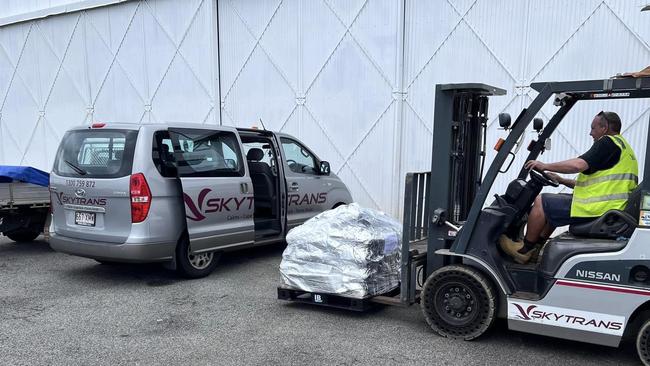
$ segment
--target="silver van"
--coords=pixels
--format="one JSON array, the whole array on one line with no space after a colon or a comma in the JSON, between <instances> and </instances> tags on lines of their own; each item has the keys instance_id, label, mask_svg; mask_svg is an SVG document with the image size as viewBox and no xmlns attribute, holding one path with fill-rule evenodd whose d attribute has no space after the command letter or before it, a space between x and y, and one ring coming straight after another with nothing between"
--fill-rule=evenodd
<instances>
[{"instance_id":1,"label":"silver van","mask_svg":"<svg viewBox=\"0 0 650 366\"><path fill-rule=\"evenodd\" d=\"M195 278L206 276L213 270L222 251L272 243L284 240L288 230L321 212L353 201L349 191L343 182L330 171L329 162L321 160L305 145L290 135L261 130L187 124L171 125L118 125L95 124L67 131L59 146L50 180L53 218L51 226L51 247L57 251L95 259L101 263L120 262L166 262L186 277Z\"/></svg>"}]
</instances>

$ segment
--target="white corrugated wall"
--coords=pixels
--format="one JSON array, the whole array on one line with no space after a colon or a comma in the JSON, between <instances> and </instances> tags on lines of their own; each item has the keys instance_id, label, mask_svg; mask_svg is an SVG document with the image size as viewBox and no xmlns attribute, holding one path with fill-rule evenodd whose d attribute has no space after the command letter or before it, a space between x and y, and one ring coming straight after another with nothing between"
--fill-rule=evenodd
<instances>
[{"instance_id":1,"label":"white corrugated wall","mask_svg":"<svg viewBox=\"0 0 650 366\"><path fill-rule=\"evenodd\" d=\"M619 72L638 70L650 64L650 14L639 12L646 0L586 0L569 2L560 0L523 1L519 0L395 0L255 1L219 0L222 95L224 123L247 127L261 117L270 128L286 130L314 146L320 156L331 161L333 168L350 186L356 199L365 205L382 208L398 216L401 209L402 180L407 172L429 170L433 130L434 88L436 83L481 82L507 89L509 95L491 99L488 147L503 134L493 121L499 112L508 112L514 117L536 97L529 84L538 81L607 78ZM590 146L589 125L593 116L602 109L618 111L624 122L625 133L640 157L644 155L650 100L583 103L574 109L554 137L552 150L541 156L547 162L578 156ZM493 191L502 191L517 169L500 178ZM554 106L546 106L542 117L546 122L554 112ZM535 135L531 131L522 143L524 149ZM495 152L488 150L488 159L493 158ZM515 163L523 164L524 153Z\"/></svg>"},{"instance_id":2,"label":"white corrugated wall","mask_svg":"<svg viewBox=\"0 0 650 366\"><path fill-rule=\"evenodd\" d=\"M217 81L216 53L214 3L208 0L187 0L183 1L134 1L4 26L0 28L0 155L1 164L30 165L47 170L51 167L54 153L63 134L68 128L97 121L110 122L143 123L173 121L219 123Z\"/></svg>"},{"instance_id":3,"label":"white corrugated wall","mask_svg":"<svg viewBox=\"0 0 650 366\"><path fill-rule=\"evenodd\" d=\"M262 119L266 127L295 134L331 163L334 171L344 179L358 202L399 215L402 181L407 171L429 170L433 127L433 96L435 83L482 82L506 89L509 95L491 99L488 145L504 133L492 122L497 113L507 111L515 117L536 95L527 85L536 81L606 78L618 72L638 70L650 64L650 14L639 12L647 0L497 0L154 0L128 2L0 27L0 163L33 165L49 170L53 153L66 127L94 121L144 123L156 121L184 121L225 124L249 127ZM583 103L574 109L554 137L552 149L541 158L550 161L576 156L589 147L588 127L593 115L602 109L620 112L626 135L640 157L644 155L650 100ZM39 9L13 5L0 8L0 19ZM544 108L542 118L548 120L555 110L551 105ZM501 178L495 190L501 190L512 175ZM535 135L528 133L523 147Z\"/></svg>"}]
</instances>

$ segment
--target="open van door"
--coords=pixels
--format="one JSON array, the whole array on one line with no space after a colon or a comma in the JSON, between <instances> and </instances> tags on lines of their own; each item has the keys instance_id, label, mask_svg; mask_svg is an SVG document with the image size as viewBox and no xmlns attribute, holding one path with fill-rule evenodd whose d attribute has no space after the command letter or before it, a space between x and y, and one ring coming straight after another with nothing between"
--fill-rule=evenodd
<instances>
[{"instance_id":1,"label":"open van door","mask_svg":"<svg viewBox=\"0 0 650 366\"><path fill-rule=\"evenodd\" d=\"M253 218L254 206L253 188L242 152L240 139L235 131L223 128L170 128L169 133L179 177L182 186L187 226L192 253L198 253L212 251L234 246L246 245L254 242L255 231Z\"/></svg>"}]
</instances>

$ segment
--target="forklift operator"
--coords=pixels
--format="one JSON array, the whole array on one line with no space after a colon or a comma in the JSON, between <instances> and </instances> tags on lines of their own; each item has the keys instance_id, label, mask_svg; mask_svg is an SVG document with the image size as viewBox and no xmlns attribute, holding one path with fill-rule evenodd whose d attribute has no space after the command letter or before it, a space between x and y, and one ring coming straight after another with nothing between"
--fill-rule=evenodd
<instances>
[{"instance_id":1,"label":"forklift operator","mask_svg":"<svg viewBox=\"0 0 650 366\"><path fill-rule=\"evenodd\" d=\"M525 168L545 172L552 179L574 190L573 194L557 194L545 193L537 196L530 211L527 222L527 231L523 241L515 241L503 234L500 238L500 245L504 252L511 256L518 263L524 264L537 254L556 227L587 222L595 219L611 209L621 210L625 208L629 194L637 187L638 169L636 157L629 144L620 134L621 128L621 118L614 112L601 112L593 118L590 135L594 141L592 147L584 154L576 158L553 163L545 163L534 160L526 162ZM554 173L574 174L579 172L577 180L563 178Z\"/></svg>"}]
</instances>

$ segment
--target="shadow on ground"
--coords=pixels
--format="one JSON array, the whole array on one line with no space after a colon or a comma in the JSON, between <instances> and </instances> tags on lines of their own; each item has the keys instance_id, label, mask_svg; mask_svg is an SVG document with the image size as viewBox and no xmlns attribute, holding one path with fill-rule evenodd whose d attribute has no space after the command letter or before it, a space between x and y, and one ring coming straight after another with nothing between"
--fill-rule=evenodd
<instances>
[{"instance_id":1,"label":"shadow on ground","mask_svg":"<svg viewBox=\"0 0 650 366\"><path fill-rule=\"evenodd\" d=\"M91 281L110 286L140 285L145 284L152 287L172 285L178 282L187 281L208 281L211 277L225 275L232 272L246 269L246 263L253 261L257 263L269 260L276 260L280 262L284 244L277 244L256 248L252 248L223 253L215 270L212 274L202 279L190 280L182 277L174 271L166 268L160 263L144 263L140 264L124 263L118 263L102 264L91 259L79 258L84 261L81 266L75 266L64 271L64 275L69 279L86 282Z\"/></svg>"},{"instance_id":2,"label":"shadow on ground","mask_svg":"<svg viewBox=\"0 0 650 366\"><path fill-rule=\"evenodd\" d=\"M16 254L20 255L25 253L25 255L43 253L54 252L50 247L47 241L41 239L37 239L37 240L30 242L17 243L12 241L10 241L0 244L0 255L5 256Z\"/></svg>"}]
</instances>

